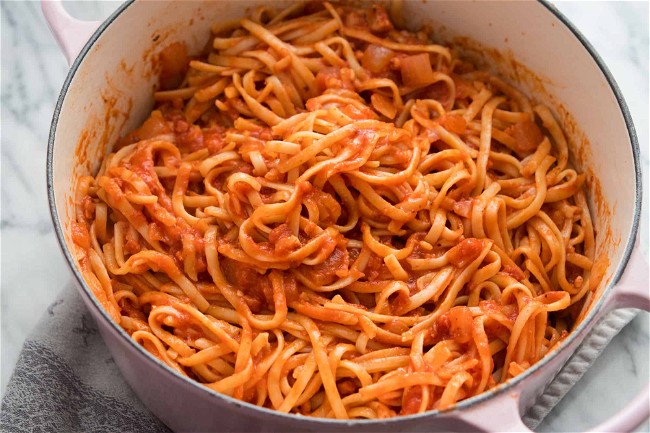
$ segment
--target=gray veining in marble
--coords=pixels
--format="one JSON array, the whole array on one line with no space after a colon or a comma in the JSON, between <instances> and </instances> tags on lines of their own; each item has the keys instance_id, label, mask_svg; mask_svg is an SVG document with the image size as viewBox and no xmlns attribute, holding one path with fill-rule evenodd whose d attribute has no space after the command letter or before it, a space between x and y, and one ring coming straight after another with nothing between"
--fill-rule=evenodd
<instances>
[{"instance_id":1,"label":"gray veining in marble","mask_svg":"<svg viewBox=\"0 0 650 433\"><path fill-rule=\"evenodd\" d=\"M3 393L23 342L56 294L71 277L60 253L52 229L46 200L45 177L45 155L50 122L55 103L68 68L45 23L38 1L2 1L1 7L1 176L0 221L1 236L0 299L1 356L0 389ZM648 133L648 2L557 2L558 8L569 17L597 49L616 79L627 101L635 123L641 147L644 171L644 185L648 185L649 138ZM581 431L593 426L620 409L629 398L647 382L649 361L648 345L650 330L648 314L642 313L616 337L593 367L554 410L540 427L539 431ZM104 19L118 6L117 2L64 2L72 14L82 19ZM648 256L648 197L646 188L641 231L644 253ZM650 431L647 422L637 431Z\"/></svg>"}]
</instances>

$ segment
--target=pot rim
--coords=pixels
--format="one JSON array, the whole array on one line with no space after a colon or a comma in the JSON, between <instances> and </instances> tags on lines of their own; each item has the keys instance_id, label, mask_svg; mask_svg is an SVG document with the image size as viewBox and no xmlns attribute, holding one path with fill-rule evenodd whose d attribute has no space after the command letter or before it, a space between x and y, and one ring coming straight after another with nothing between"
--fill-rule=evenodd
<instances>
[{"instance_id":1,"label":"pot rim","mask_svg":"<svg viewBox=\"0 0 650 433\"><path fill-rule=\"evenodd\" d=\"M639 227L642 201L642 190L640 150L633 121L627 105L613 76L593 46L561 12L547 0L536 1L562 23L574 36L588 53L606 79L616 99L625 122L632 150L635 173L635 206L631 229L623 254L611 279L604 291L583 320L557 348L519 375L485 392L457 403L452 408L444 410L432 410L417 414L399 416L377 420L356 419L352 420L341 420L326 418L313 418L301 417L254 405L217 392L175 371L148 352L127 334L117 323L112 320L93 295L78 269L75 260L66 244L63 230L57 211L53 182L54 146L58 122L68 89L81 64L99 38L121 14L134 4L136 0L129 0L124 3L104 21L92 35L76 58L68 73L57 101L52 120L48 140L46 173L48 201L51 217L58 242L68 265L75 277L79 286L106 322L110 323L112 329L122 336L145 359L164 369L168 374L203 392L210 398L220 399L224 403L279 418L286 422L302 422L332 426L354 425L369 426L383 424L397 425L406 421L414 421L472 407L510 390L544 367L561 352L565 351L582 332L591 325L622 275L633 251Z\"/></svg>"}]
</instances>

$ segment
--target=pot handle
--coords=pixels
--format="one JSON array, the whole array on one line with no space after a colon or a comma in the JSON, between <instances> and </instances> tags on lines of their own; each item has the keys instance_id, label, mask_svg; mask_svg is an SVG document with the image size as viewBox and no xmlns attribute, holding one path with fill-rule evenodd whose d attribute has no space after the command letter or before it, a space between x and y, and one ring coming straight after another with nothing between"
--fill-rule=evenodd
<instances>
[{"instance_id":1,"label":"pot handle","mask_svg":"<svg viewBox=\"0 0 650 433\"><path fill-rule=\"evenodd\" d=\"M521 418L519 406L520 393L504 393L491 398L487 401L472 408L459 412L456 416L472 427L471 431L483 433L500 432L507 432L534 433L524 423ZM640 393L617 414L589 431L595 433L609 432L616 433L627 433L632 431L648 418L650 409L649 397L650 389L648 384Z\"/></svg>"},{"instance_id":2,"label":"pot handle","mask_svg":"<svg viewBox=\"0 0 650 433\"><path fill-rule=\"evenodd\" d=\"M632 308L641 309L650 312L650 272L648 263L642 253L638 240L629 259L624 273L614 288L611 296L604 308L606 312L622 308ZM593 431L608 432L630 432L644 421L650 417L650 385L646 384L643 390L617 414L596 427Z\"/></svg>"},{"instance_id":3,"label":"pot handle","mask_svg":"<svg viewBox=\"0 0 650 433\"><path fill-rule=\"evenodd\" d=\"M650 312L650 292L649 281L650 275L649 266L642 253L639 243L637 242L632 252L624 273L613 290L613 293L605 307L608 312L620 308L635 308L644 310Z\"/></svg>"},{"instance_id":4,"label":"pot handle","mask_svg":"<svg viewBox=\"0 0 650 433\"><path fill-rule=\"evenodd\" d=\"M463 421L471 427L470 431L483 433L498 432L518 432L522 433L527 432L533 433L522 421L520 413L520 392L503 392L489 398L484 402L463 410L457 412L456 417Z\"/></svg>"},{"instance_id":5,"label":"pot handle","mask_svg":"<svg viewBox=\"0 0 650 433\"><path fill-rule=\"evenodd\" d=\"M520 393L505 393L495 396L483 403L460 412L456 415L479 432L532 432L521 420L519 400ZM650 311L649 267L637 243L631 255L624 274L614 288L611 296L603 309L606 313L621 308L635 308ZM646 385L642 391L618 413L591 430L593 432L614 432L618 433L631 432L644 421L650 417L650 385Z\"/></svg>"},{"instance_id":6,"label":"pot handle","mask_svg":"<svg viewBox=\"0 0 650 433\"><path fill-rule=\"evenodd\" d=\"M100 21L84 21L76 19L69 14L64 8L61 0L41 0L41 7L49 28L55 38L67 61L68 65L71 65L92 34L95 32L101 23Z\"/></svg>"}]
</instances>

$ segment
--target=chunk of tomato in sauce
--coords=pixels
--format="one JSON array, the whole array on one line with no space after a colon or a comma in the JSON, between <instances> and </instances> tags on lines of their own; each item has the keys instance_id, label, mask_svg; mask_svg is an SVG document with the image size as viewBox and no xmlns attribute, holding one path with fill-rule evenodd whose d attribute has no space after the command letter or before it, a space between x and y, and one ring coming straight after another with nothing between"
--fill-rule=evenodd
<instances>
[{"instance_id":1,"label":"chunk of tomato in sauce","mask_svg":"<svg viewBox=\"0 0 650 433\"><path fill-rule=\"evenodd\" d=\"M450 263L455 266L461 268L466 266L478 258L484 246L483 242L479 239L473 238L466 238L448 251L448 258Z\"/></svg>"},{"instance_id":2,"label":"chunk of tomato in sauce","mask_svg":"<svg viewBox=\"0 0 650 433\"><path fill-rule=\"evenodd\" d=\"M189 59L187 47L183 42L177 42L168 46L161 51L158 57L160 67L159 82L161 90L168 90L178 88L182 82L189 66Z\"/></svg>"},{"instance_id":3,"label":"chunk of tomato in sauce","mask_svg":"<svg viewBox=\"0 0 650 433\"><path fill-rule=\"evenodd\" d=\"M514 138L516 144L514 149L517 154L521 156L526 156L534 152L542 141L544 137L539 127L533 122L533 121L528 120L516 123L505 130L506 133Z\"/></svg>"}]
</instances>

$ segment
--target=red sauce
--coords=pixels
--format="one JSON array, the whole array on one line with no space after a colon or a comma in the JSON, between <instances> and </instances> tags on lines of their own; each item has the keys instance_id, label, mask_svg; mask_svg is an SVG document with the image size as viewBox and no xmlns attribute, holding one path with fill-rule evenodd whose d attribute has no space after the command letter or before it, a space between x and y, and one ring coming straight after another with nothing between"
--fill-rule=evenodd
<instances>
[{"instance_id":1,"label":"red sauce","mask_svg":"<svg viewBox=\"0 0 650 433\"><path fill-rule=\"evenodd\" d=\"M475 238L466 238L448 251L447 255L450 263L455 266L461 268L466 266L470 263L477 259L484 247L483 241Z\"/></svg>"},{"instance_id":2,"label":"red sauce","mask_svg":"<svg viewBox=\"0 0 650 433\"><path fill-rule=\"evenodd\" d=\"M471 82L460 77L454 74L452 77L454 81L456 93L456 99L462 99L467 98L473 95L475 91L474 87L472 86Z\"/></svg>"},{"instance_id":3,"label":"red sauce","mask_svg":"<svg viewBox=\"0 0 650 433\"><path fill-rule=\"evenodd\" d=\"M350 69L342 68L327 67L320 70L316 75L316 83L321 91L324 91L328 89L343 89L354 90L353 79L354 79L354 75ZM310 101L307 101L307 107L310 111L314 111L317 107L313 107L314 103L313 101L310 107Z\"/></svg>"},{"instance_id":4,"label":"red sauce","mask_svg":"<svg viewBox=\"0 0 650 433\"><path fill-rule=\"evenodd\" d=\"M301 266L302 272L313 284L320 285L326 285L331 283L343 276L347 274L350 263L347 250L343 245L339 244L323 263L313 266Z\"/></svg>"},{"instance_id":5,"label":"red sauce","mask_svg":"<svg viewBox=\"0 0 650 433\"><path fill-rule=\"evenodd\" d=\"M161 90L176 89L182 82L189 64L189 58L187 48L185 44L181 42L177 42L169 45L161 51L158 58L161 70L159 76Z\"/></svg>"},{"instance_id":6,"label":"red sauce","mask_svg":"<svg viewBox=\"0 0 650 433\"><path fill-rule=\"evenodd\" d=\"M81 206L83 210L83 214L86 219L91 220L94 218L96 205L95 204L90 196L87 196L83 198Z\"/></svg>"},{"instance_id":7,"label":"red sauce","mask_svg":"<svg viewBox=\"0 0 650 433\"><path fill-rule=\"evenodd\" d=\"M449 331L453 339L459 343L466 343L472 340L472 334L473 316L469 308L465 306L458 306L450 309L447 314L449 318Z\"/></svg>"},{"instance_id":8,"label":"red sauce","mask_svg":"<svg viewBox=\"0 0 650 433\"><path fill-rule=\"evenodd\" d=\"M565 267L567 268L565 270L566 274L566 278L570 283L575 284L574 283L578 277L582 278L583 270L579 267L571 263L566 263Z\"/></svg>"},{"instance_id":9,"label":"red sauce","mask_svg":"<svg viewBox=\"0 0 650 433\"><path fill-rule=\"evenodd\" d=\"M361 29L368 30L368 24L365 15L355 10L354 11L350 11L345 14L343 18L344 24L348 27Z\"/></svg>"},{"instance_id":10,"label":"red sauce","mask_svg":"<svg viewBox=\"0 0 650 433\"><path fill-rule=\"evenodd\" d=\"M427 337L425 339L425 344L435 344L441 341L448 340L453 340L461 344L466 344L472 340L473 315L468 307L464 306L458 306L452 308L437 319L432 326Z\"/></svg>"},{"instance_id":11,"label":"red sauce","mask_svg":"<svg viewBox=\"0 0 650 433\"><path fill-rule=\"evenodd\" d=\"M453 205L453 210L456 214L465 218L469 218L470 217L473 205L473 199L462 199L456 201Z\"/></svg>"},{"instance_id":12,"label":"red sauce","mask_svg":"<svg viewBox=\"0 0 650 433\"><path fill-rule=\"evenodd\" d=\"M287 224L282 224L269 232L269 241L274 247L275 253L279 255L285 255L297 250L302 246L300 240L295 236L290 228Z\"/></svg>"},{"instance_id":13,"label":"red sauce","mask_svg":"<svg viewBox=\"0 0 650 433\"><path fill-rule=\"evenodd\" d=\"M205 147L209 150L210 154L215 154L223 148L224 142L223 136L224 130L222 127L212 127L203 129L203 140Z\"/></svg>"},{"instance_id":14,"label":"red sauce","mask_svg":"<svg viewBox=\"0 0 650 433\"><path fill-rule=\"evenodd\" d=\"M442 126L449 131L457 134L461 134L465 131L467 123L463 117L456 115L444 114L437 119L441 126Z\"/></svg>"},{"instance_id":15,"label":"red sauce","mask_svg":"<svg viewBox=\"0 0 650 433\"><path fill-rule=\"evenodd\" d=\"M501 309L501 305L495 301L493 300L486 300L484 301L480 301L479 306L484 313L488 315L493 314L500 311Z\"/></svg>"},{"instance_id":16,"label":"red sauce","mask_svg":"<svg viewBox=\"0 0 650 433\"><path fill-rule=\"evenodd\" d=\"M520 281L524 280L525 276L523 272L519 267L512 265L508 264L503 267L501 271L502 273L507 275L519 281Z\"/></svg>"},{"instance_id":17,"label":"red sauce","mask_svg":"<svg viewBox=\"0 0 650 433\"><path fill-rule=\"evenodd\" d=\"M152 112L149 118L147 118L140 127L128 133L117 142L115 148L116 150L127 145L146 139L160 135L172 133L172 128L168 125L160 111L157 110Z\"/></svg>"},{"instance_id":18,"label":"red sauce","mask_svg":"<svg viewBox=\"0 0 650 433\"><path fill-rule=\"evenodd\" d=\"M354 393L357 391L358 387L352 380L344 380L337 383L337 387L342 398L343 397Z\"/></svg>"},{"instance_id":19,"label":"red sauce","mask_svg":"<svg viewBox=\"0 0 650 433\"><path fill-rule=\"evenodd\" d=\"M407 331L409 328L403 321L396 319L394 319L384 325L383 329L384 329L395 334L401 334Z\"/></svg>"},{"instance_id":20,"label":"red sauce","mask_svg":"<svg viewBox=\"0 0 650 433\"><path fill-rule=\"evenodd\" d=\"M448 85L441 81L438 81L427 86L408 95L407 99L433 99L440 102L444 102L450 100L450 93Z\"/></svg>"},{"instance_id":21,"label":"red sauce","mask_svg":"<svg viewBox=\"0 0 650 433\"><path fill-rule=\"evenodd\" d=\"M592 291L596 291L594 290L599 286L600 282L604 276L609 266L609 258L604 254L600 254L596 259L592 267L589 282L590 287L588 288Z\"/></svg>"},{"instance_id":22,"label":"red sauce","mask_svg":"<svg viewBox=\"0 0 650 433\"><path fill-rule=\"evenodd\" d=\"M353 119L360 120L371 118L375 118L376 116L370 108L366 107L359 107L355 105L349 104L342 107L341 111L349 117Z\"/></svg>"},{"instance_id":23,"label":"red sauce","mask_svg":"<svg viewBox=\"0 0 650 433\"><path fill-rule=\"evenodd\" d=\"M203 132L200 127L196 125L191 125L183 120L177 120L174 124L174 130L177 141L177 146L182 150L189 153L205 148Z\"/></svg>"},{"instance_id":24,"label":"red sauce","mask_svg":"<svg viewBox=\"0 0 650 433\"><path fill-rule=\"evenodd\" d=\"M70 226L72 238L73 242L79 246L84 249L90 248L90 239L89 235L88 230L85 224L81 224L73 221Z\"/></svg>"},{"instance_id":25,"label":"red sauce","mask_svg":"<svg viewBox=\"0 0 650 433\"><path fill-rule=\"evenodd\" d=\"M533 121L527 120L522 122L519 122L507 128L504 132L510 135L515 139L516 143L515 151L521 156L525 156L534 152L543 139L543 134L537 125Z\"/></svg>"},{"instance_id":26,"label":"red sauce","mask_svg":"<svg viewBox=\"0 0 650 433\"><path fill-rule=\"evenodd\" d=\"M135 254L141 250L141 245L138 236L134 236L132 230L127 230L125 235L126 241L124 245L124 250L129 254Z\"/></svg>"},{"instance_id":27,"label":"red sauce","mask_svg":"<svg viewBox=\"0 0 650 433\"><path fill-rule=\"evenodd\" d=\"M240 262L237 262L228 258L224 258L221 262L221 267L225 277L236 289L242 292L243 298L248 306L254 313L258 313L265 309L274 309L273 296L273 291L268 278L261 274L252 267Z\"/></svg>"},{"instance_id":28,"label":"red sauce","mask_svg":"<svg viewBox=\"0 0 650 433\"><path fill-rule=\"evenodd\" d=\"M390 20L386 11L382 6L377 4L373 4L371 8L367 10L367 20L369 28L373 33L384 33L389 31L393 29L393 26Z\"/></svg>"},{"instance_id":29,"label":"red sauce","mask_svg":"<svg viewBox=\"0 0 650 433\"><path fill-rule=\"evenodd\" d=\"M405 389L402 400L402 408L400 414L405 415L414 414L418 412L420 407L422 403L422 386L416 386Z\"/></svg>"},{"instance_id":30,"label":"red sauce","mask_svg":"<svg viewBox=\"0 0 650 433\"><path fill-rule=\"evenodd\" d=\"M342 212L341 204L332 195L314 187L305 196L305 201L313 203L315 205L319 207L319 218L323 225L327 226L336 224Z\"/></svg>"},{"instance_id":31,"label":"red sauce","mask_svg":"<svg viewBox=\"0 0 650 433\"><path fill-rule=\"evenodd\" d=\"M370 281L378 280L383 273L385 268L383 259L372 252L370 258L368 261L367 265L363 271L367 280Z\"/></svg>"}]
</instances>

